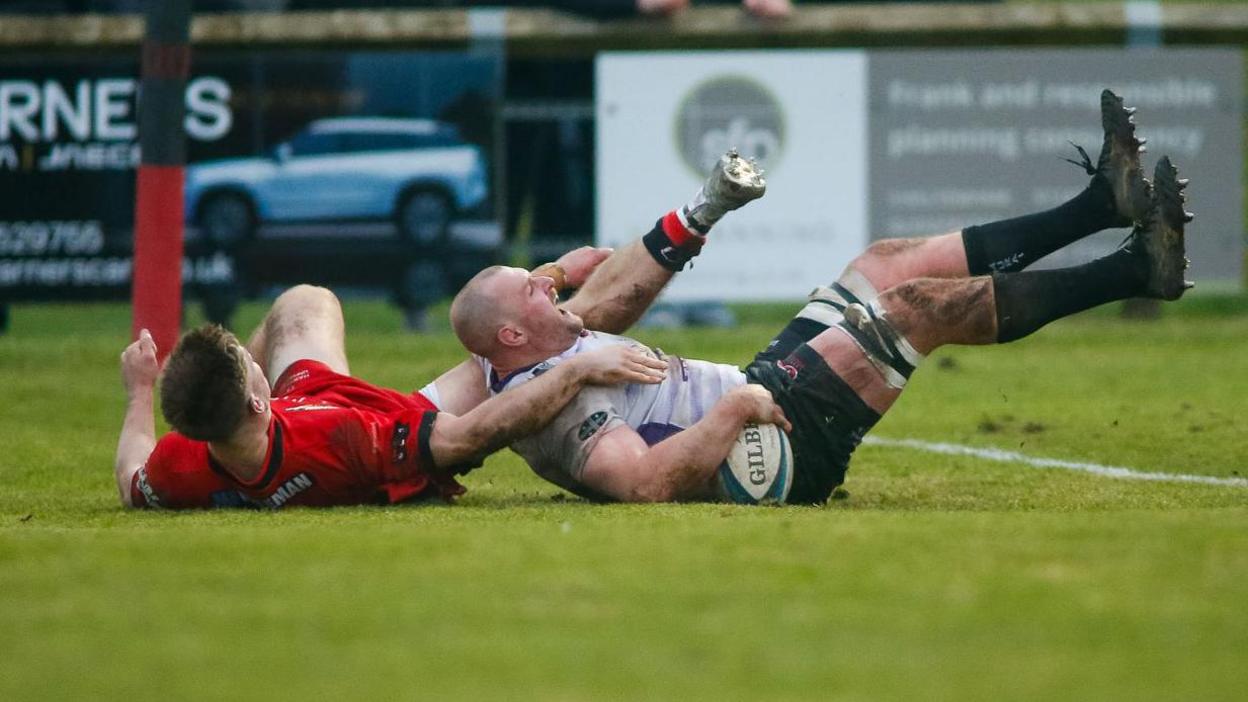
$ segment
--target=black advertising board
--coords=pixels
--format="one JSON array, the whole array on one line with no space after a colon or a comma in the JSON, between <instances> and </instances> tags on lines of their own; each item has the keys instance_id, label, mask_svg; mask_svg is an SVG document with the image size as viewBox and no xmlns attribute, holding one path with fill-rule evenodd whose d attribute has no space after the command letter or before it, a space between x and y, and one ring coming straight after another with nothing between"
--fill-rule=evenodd
<instances>
[{"instance_id":1,"label":"black advertising board","mask_svg":"<svg viewBox=\"0 0 1248 702\"><path fill-rule=\"evenodd\" d=\"M183 279L191 295L297 282L361 285L392 289L401 303L420 306L452 290L456 280L477 267L499 237L495 189L497 120L502 71L498 57L442 52L283 52L195 55L185 97L188 165L185 203L188 223ZM137 134L138 60L26 58L0 62L0 265L0 302L67 299L125 299L129 293L138 141Z\"/></svg>"}]
</instances>

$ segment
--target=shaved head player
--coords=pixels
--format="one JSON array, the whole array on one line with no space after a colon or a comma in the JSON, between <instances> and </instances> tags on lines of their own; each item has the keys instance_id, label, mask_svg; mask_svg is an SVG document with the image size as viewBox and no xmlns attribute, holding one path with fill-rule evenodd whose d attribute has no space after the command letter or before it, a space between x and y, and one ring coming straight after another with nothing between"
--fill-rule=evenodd
<instances>
[{"instance_id":1,"label":"shaved head player","mask_svg":"<svg viewBox=\"0 0 1248 702\"><path fill-rule=\"evenodd\" d=\"M1096 165L1085 156L1082 164L1092 177L1087 187L1071 200L1051 210L923 239L879 240L856 258L832 285L814 290L808 303L743 373L736 367L662 355L627 338L586 331L580 321L524 292L533 282L525 271L499 267L485 270L466 285L452 305L452 323L463 344L477 356L493 392L504 397L581 354L617 344L642 349L671 362L668 378L658 385L584 389L545 430L513 446L538 474L576 493L595 499L629 501L728 500L714 476L746 423L771 422L788 429L794 461L790 503L821 504L844 478L852 451L897 399L922 358L941 345L1006 343L1025 337L1053 320L1108 302L1137 296L1174 300L1190 286L1185 280L1183 187L1167 157L1157 165L1152 186L1142 176L1134 125L1120 98L1105 90L1102 96L1103 147ZM1022 270L1046 255L1106 227L1135 227L1118 251L1085 265L1055 270ZM726 180L740 167L730 156L718 168ZM695 217L682 223L690 232L710 223ZM656 246L655 261L677 265ZM486 306L494 311L489 317L470 313Z\"/></svg>"}]
</instances>

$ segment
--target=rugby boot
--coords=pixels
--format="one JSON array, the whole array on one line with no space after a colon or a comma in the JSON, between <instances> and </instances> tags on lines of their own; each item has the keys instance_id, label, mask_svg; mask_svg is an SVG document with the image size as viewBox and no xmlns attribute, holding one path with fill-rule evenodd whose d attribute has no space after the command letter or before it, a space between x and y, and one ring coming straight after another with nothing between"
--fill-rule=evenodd
<instances>
[{"instance_id":1,"label":"rugby boot","mask_svg":"<svg viewBox=\"0 0 1248 702\"><path fill-rule=\"evenodd\" d=\"M1085 149L1074 145L1080 154L1082 161L1066 160L1084 168L1094 181L1099 179L1109 188L1117 216L1117 226L1128 226L1145 221L1151 209L1150 185L1144 177L1139 155L1144 152L1145 140L1137 138L1132 116L1136 109L1125 107L1121 98L1106 88L1101 95L1101 113L1104 136L1102 149L1094 167Z\"/></svg>"},{"instance_id":2,"label":"rugby boot","mask_svg":"<svg viewBox=\"0 0 1248 702\"><path fill-rule=\"evenodd\" d=\"M763 196L767 188L763 171L753 159L747 160L741 157L735 148L720 157L707 180L689 203L682 208L680 213L689 227L703 235L725 214Z\"/></svg>"},{"instance_id":3,"label":"rugby boot","mask_svg":"<svg viewBox=\"0 0 1248 702\"><path fill-rule=\"evenodd\" d=\"M1185 256L1185 225L1193 219L1193 215L1185 211L1183 190L1187 187L1188 180L1178 178L1178 172L1167 157L1163 157L1155 167L1152 194L1153 208L1144 221L1136 226L1129 239L1128 248L1144 256L1148 273L1144 296L1168 300L1176 300L1195 284L1185 280L1184 274L1190 263Z\"/></svg>"}]
</instances>

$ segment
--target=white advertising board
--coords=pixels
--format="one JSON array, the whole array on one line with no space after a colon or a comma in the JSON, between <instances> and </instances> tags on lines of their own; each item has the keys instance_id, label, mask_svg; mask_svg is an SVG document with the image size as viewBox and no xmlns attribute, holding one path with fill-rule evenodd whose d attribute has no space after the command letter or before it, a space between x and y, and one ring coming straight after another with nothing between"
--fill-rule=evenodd
<instances>
[{"instance_id":1,"label":"white advertising board","mask_svg":"<svg viewBox=\"0 0 1248 702\"><path fill-rule=\"evenodd\" d=\"M769 190L763 199L727 216L712 231L707 249L668 289L665 300L793 300L835 279L847 263L867 244L867 201L866 54L859 51L772 51L603 54L597 61L597 237L600 245L619 246L652 229L657 219L691 199L717 157L733 146L765 167Z\"/></svg>"},{"instance_id":2,"label":"white advertising board","mask_svg":"<svg viewBox=\"0 0 1248 702\"><path fill-rule=\"evenodd\" d=\"M689 200L717 156L733 145L765 166L770 187L764 199L730 215L712 231L710 246L670 288L665 300L772 300L800 298L809 288L829 282L871 239L935 234L1053 207L1085 187L1088 176L1061 160L1076 154L1068 142L1080 143L1095 158L1100 148L1099 92L1109 86L1138 108L1139 133L1150 140L1145 168L1166 153L1194 183L1187 193L1197 219L1189 228L1190 276L1196 281L1239 281L1243 278L1242 147L1242 57L1238 51L1220 49L1135 51L1122 49L1011 50L765 51L604 54L597 63L597 237L603 245L617 246L649 230L658 217ZM1036 266L1070 266L1103 255L1117 246L1127 231L1110 230L1074 243Z\"/></svg>"}]
</instances>

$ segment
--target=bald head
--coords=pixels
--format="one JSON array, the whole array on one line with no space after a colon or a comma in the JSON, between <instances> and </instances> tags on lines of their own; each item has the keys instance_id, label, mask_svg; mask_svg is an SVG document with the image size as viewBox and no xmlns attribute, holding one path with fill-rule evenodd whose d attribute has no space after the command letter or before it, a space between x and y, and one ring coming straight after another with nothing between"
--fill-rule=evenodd
<instances>
[{"instance_id":1,"label":"bald head","mask_svg":"<svg viewBox=\"0 0 1248 702\"><path fill-rule=\"evenodd\" d=\"M506 306L491 290L490 281L504 270L504 266L491 266L476 274L454 298L450 310L452 328L463 346L472 353L488 358L496 350L498 330L508 321Z\"/></svg>"}]
</instances>

